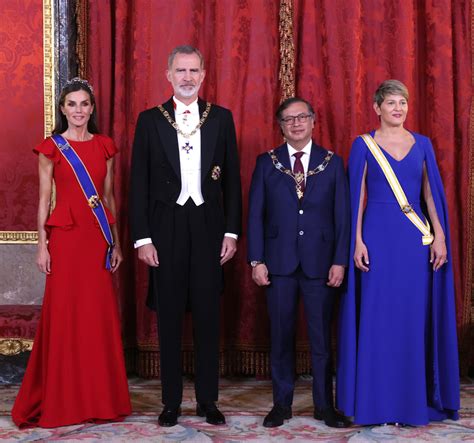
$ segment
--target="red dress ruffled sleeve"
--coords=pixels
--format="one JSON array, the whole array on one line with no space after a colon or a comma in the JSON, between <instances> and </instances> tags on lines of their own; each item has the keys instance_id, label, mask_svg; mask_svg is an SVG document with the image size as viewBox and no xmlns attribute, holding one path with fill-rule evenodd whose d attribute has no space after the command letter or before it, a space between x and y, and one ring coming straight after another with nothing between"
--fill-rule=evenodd
<instances>
[{"instance_id":1,"label":"red dress ruffled sleeve","mask_svg":"<svg viewBox=\"0 0 474 443\"><path fill-rule=\"evenodd\" d=\"M59 162L61 158L61 154L54 143L50 137L48 137L40 144L33 149L34 153L38 154L42 153L49 159L55 163L55 164Z\"/></svg>"},{"instance_id":2,"label":"red dress ruffled sleeve","mask_svg":"<svg viewBox=\"0 0 474 443\"><path fill-rule=\"evenodd\" d=\"M107 160L111 158L117 154L118 150L113 140L109 137L104 135L98 134L97 134L93 137L96 137L103 149Z\"/></svg>"}]
</instances>

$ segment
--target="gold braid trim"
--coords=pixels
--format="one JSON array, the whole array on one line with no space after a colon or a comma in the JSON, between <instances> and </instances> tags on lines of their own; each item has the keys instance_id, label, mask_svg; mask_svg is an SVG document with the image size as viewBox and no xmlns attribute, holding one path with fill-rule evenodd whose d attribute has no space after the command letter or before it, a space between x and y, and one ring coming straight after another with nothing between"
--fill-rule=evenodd
<instances>
[{"instance_id":1,"label":"gold braid trim","mask_svg":"<svg viewBox=\"0 0 474 443\"><path fill-rule=\"evenodd\" d=\"M77 36L76 43L76 53L78 65L78 76L81 78L87 78L87 56L88 52L87 43L88 17L88 0L77 0L75 11L76 17Z\"/></svg>"},{"instance_id":2,"label":"gold braid trim","mask_svg":"<svg viewBox=\"0 0 474 443\"><path fill-rule=\"evenodd\" d=\"M280 0L279 21L280 53L280 64L279 77L281 92L281 101L295 96L295 50L293 36L293 0Z\"/></svg>"}]
</instances>

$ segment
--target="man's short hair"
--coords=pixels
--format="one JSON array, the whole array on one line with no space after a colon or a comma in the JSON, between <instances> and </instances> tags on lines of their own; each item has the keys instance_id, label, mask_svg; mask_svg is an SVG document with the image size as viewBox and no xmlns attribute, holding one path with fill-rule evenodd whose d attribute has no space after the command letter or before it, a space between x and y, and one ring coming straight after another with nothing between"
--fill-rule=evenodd
<instances>
[{"instance_id":1,"label":"man's short hair","mask_svg":"<svg viewBox=\"0 0 474 443\"><path fill-rule=\"evenodd\" d=\"M308 109L308 112L314 116L315 114L314 110L312 106L309 102L302 98L298 97L292 97L284 100L279 106L276 112L276 119L280 122L281 120L283 111L289 107L291 105L295 103L305 103Z\"/></svg>"},{"instance_id":2,"label":"man's short hair","mask_svg":"<svg viewBox=\"0 0 474 443\"><path fill-rule=\"evenodd\" d=\"M196 48L190 45L181 45L176 47L175 47L170 54L168 58L168 69L170 69L177 54L195 54L199 57L200 61L200 66L203 71L204 69L204 59L202 53Z\"/></svg>"},{"instance_id":3,"label":"man's short hair","mask_svg":"<svg viewBox=\"0 0 474 443\"><path fill-rule=\"evenodd\" d=\"M373 101L380 107L384 100L386 96L391 95L400 95L404 97L408 101L409 97L409 93L407 88L401 81L394 79L389 79L380 84L376 91L374 95Z\"/></svg>"}]
</instances>

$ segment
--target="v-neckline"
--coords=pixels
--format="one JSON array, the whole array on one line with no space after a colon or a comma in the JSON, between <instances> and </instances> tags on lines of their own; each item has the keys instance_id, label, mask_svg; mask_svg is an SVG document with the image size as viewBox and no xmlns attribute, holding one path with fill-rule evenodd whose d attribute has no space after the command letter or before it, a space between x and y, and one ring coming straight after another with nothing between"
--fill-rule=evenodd
<instances>
[{"instance_id":1,"label":"v-neckline","mask_svg":"<svg viewBox=\"0 0 474 443\"><path fill-rule=\"evenodd\" d=\"M384 148L377 142L376 142L380 149L386 154L394 161L398 163L400 163L406 159L410 154L413 150L414 147L417 143L417 141L414 135L409 131L410 133L413 137L415 141L414 142L409 149L405 156L399 160L397 159ZM374 135L372 136L374 139L375 142L375 132L377 131L374 131Z\"/></svg>"},{"instance_id":2,"label":"v-neckline","mask_svg":"<svg viewBox=\"0 0 474 443\"><path fill-rule=\"evenodd\" d=\"M377 144L381 149L387 155L393 160L398 163L400 163L406 159L409 156L417 142L415 141L410 148L403 158L402 158L399 160L394 157L390 154L387 150L377 143Z\"/></svg>"}]
</instances>

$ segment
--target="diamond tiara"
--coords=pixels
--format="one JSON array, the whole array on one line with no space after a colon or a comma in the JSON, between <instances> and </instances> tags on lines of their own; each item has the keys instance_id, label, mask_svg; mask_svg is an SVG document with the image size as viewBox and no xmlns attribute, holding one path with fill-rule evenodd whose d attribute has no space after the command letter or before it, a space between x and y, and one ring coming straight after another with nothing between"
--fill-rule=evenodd
<instances>
[{"instance_id":1,"label":"diamond tiara","mask_svg":"<svg viewBox=\"0 0 474 443\"><path fill-rule=\"evenodd\" d=\"M93 88L88 81L79 77L75 77L67 81L64 87L77 83L80 83L88 88L91 92L91 93L95 93L94 92Z\"/></svg>"}]
</instances>

